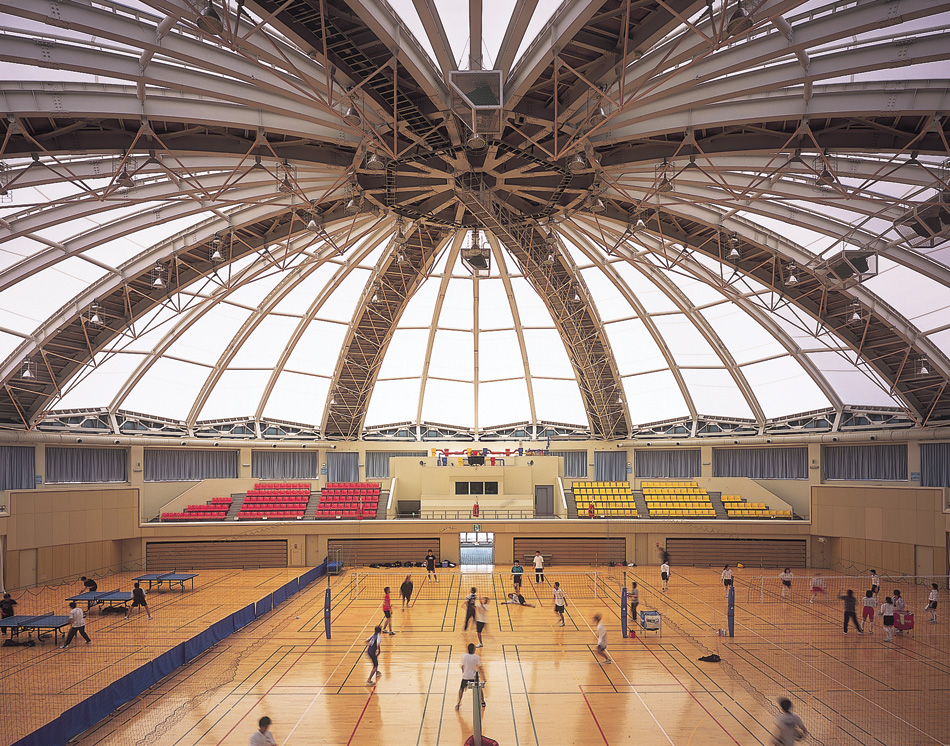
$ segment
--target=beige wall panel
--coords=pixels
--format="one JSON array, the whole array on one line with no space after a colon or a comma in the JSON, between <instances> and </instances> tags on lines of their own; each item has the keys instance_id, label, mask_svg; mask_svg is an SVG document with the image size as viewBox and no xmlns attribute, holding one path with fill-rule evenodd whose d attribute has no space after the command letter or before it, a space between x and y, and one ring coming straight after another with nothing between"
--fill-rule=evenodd
<instances>
[{"instance_id":1,"label":"beige wall panel","mask_svg":"<svg viewBox=\"0 0 950 746\"><path fill-rule=\"evenodd\" d=\"M48 546L37 548L37 582L40 584L50 582L56 578L52 573L53 553L53 548Z\"/></svg>"},{"instance_id":2,"label":"beige wall panel","mask_svg":"<svg viewBox=\"0 0 950 746\"><path fill-rule=\"evenodd\" d=\"M37 492L35 496L32 500L24 500L24 507L31 505L33 512L40 513L49 513L53 511L53 497L50 493Z\"/></svg>"},{"instance_id":3,"label":"beige wall panel","mask_svg":"<svg viewBox=\"0 0 950 746\"><path fill-rule=\"evenodd\" d=\"M74 522L70 520L73 510L60 514L51 515L52 520L48 522L52 527L50 544L57 545L72 542L82 542L86 540L85 531L85 520ZM38 543L47 543L39 541L40 537L39 524L40 516L37 516L38 520L37 529L38 527L37 535Z\"/></svg>"},{"instance_id":4,"label":"beige wall panel","mask_svg":"<svg viewBox=\"0 0 950 746\"><path fill-rule=\"evenodd\" d=\"M884 567L883 562L882 542L868 540L866 544L865 564L870 568L881 570Z\"/></svg>"},{"instance_id":5,"label":"beige wall panel","mask_svg":"<svg viewBox=\"0 0 950 746\"><path fill-rule=\"evenodd\" d=\"M56 546L52 547L52 554L50 572L51 578L62 578L69 572L70 566L69 560L70 556L69 547L65 545L61 546Z\"/></svg>"},{"instance_id":6,"label":"beige wall panel","mask_svg":"<svg viewBox=\"0 0 950 746\"><path fill-rule=\"evenodd\" d=\"M68 558L69 568L68 572L75 575L77 578L94 570L96 566L88 564L86 548L84 544L73 544L68 547L69 553Z\"/></svg>"},{"instance_id":7,"label":"beige wall panel","mask_svg":"<svg viewBox=\"0 0 950 746\"><path fill-rule=\"evenodd\" d=\"M68 524L68 521L58 521L58 516L54 513L37 513L32 516L34 523L34 536L33 541L35 546L49 546L57 542L54 528L57 523L64 527ZM63 528L59 529L59 543L63 543L68 535Z\"/></svg>"},{"instance_id":8,"label":"beige wall panel","mask_svg":"<svg viewBox=\"0 0 950 746\"><path fill-rule=\"evenodd\" d=\"M312 567L320 564L327 555L325 538L322 543L323 549L321 554L321 535L309 534L305 538L305 561L307 565Z\"/></svg>"},{"instance_id":9,"label":"beige wall panel","mask_svg":"<svg viewBox=\"0 0 950 746\"><path fill-rule=\"evenodd\" d=\"M864 534L867 539L874 539L883 540L885 536L883 527L884 523L884 510L879 507L868 507L864 512ZM860 519L861 515L861 511L855 511L855 515Z\"/></svg>"},{"instance_id":10,"label":"beige wall panel","mask_svg":"<svg viewBox=\"0 0 950 746\"><path fill-rule=\"evenodd\" d=\"M891 537L896 541L912 545L915 541L916 531L916 511L906 510L898 510L894 516L889 515L888 528Z\"/></svg>"},{"instance_id":11,"label":"beige wall panel","mask_svg":"<svg viewBox=\"0 0 950 746\"><path fill-rule=\"evenodd\" d=\"M904 572L907 568L915 568L915 557L916 547L911 543L903 543L899 545L899 563L898 567Z\"/></svg>"},{"instance_id":12,"label":"beige wall panel","mask_svg":"<svg viewBox=\"0 0 950 746\"><path fill-rule=\"evenodd\" d=\"M934 574L934 552L933 547L916 546L916 566L915 570L917 575L930 575Z\"/></svg>"},{"instance_id":13,"label":"beige wall panel","mask_svg":"<svg viewBox=\"0 0 950 746\"><path fill-rule=\"evenodd\" d=\"M6 550L4 560L4 584L7 589L15 588L19 586L20 563L20 552ZM6 548L6 539L4 544Z\"/></svg>"},{"instance_id":14,"label":"beige wall panel","mask_svg":"<svg viewBox=\"0 0 950 746\"><path fill-rule=\"evenodd\" d=\"M10 535L12 540L18 549L23 549L36 547L35 517L33 514L16 515L13 524L13 529Z\"/></svg>"},{"instance_id":15,"label":"beige wall panel","mask_svg":"<svg viewBox=\"0 0 950 746\"><path fill-rule=\"evenodd\" d=\"M116 538L120 538L118 531L118 509L106 509L102 511L102 535L104 539Z\"/></svg>"},{"instance_id":16,"label":"beige wall panel","mask_svg":"<svg viewBox=\"0 0 950 746\"><path fill-rule=\"evenodd\" d=\"M67 492L52 492L52 512L56 513L67 512L72 507L70 504L73 491Z\"/></svg>"}]
</instances>

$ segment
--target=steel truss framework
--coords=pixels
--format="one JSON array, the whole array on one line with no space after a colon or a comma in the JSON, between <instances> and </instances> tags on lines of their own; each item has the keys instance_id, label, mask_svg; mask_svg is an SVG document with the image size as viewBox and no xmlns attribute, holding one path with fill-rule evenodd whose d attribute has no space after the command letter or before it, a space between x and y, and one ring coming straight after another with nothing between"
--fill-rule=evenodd
<instances>
[{"instance_id":1,"label":"steel truss framework","mask_svg":"<svg viewBox=\"0 0 950 746\"><path fill-rule=\"evenodd\" d=\"M151 14L104 1L41 6L0 1L0 12L43 29L5 34L2 60L80 75L54 84L0 83L0 194L67 183L70 194L8 214L0 222L0 246L28 238L42 247L0 269L0 292L76 257L100 267L106 274L28 334L0 366L0 424L10 427L218 437L443 439L527 437L670 437L938 425L950 418L949 360L932 336L857 280L839 281L829 271L829 258L846 248L864 250L947 287L950 269L931 248L947 238L938 218L935 236L900 236L892 227L914 210L945 210L950 152L950 74L900 82L867 78L868 72L950 62L945 33L950 4L907 0L892 17L893 3L841 2L809 10L793 0L764 0L752 8L752 27L730 34L731 3L594 1L565 2L519 59L513 59L530 17L527 0L518 0L496 64L506 77L503 133L479 153L467 150L445 81L453 66L442 21L430 8L421 17L436 58L431 59L389 7L374 0L300 0L248 3L244 16L223 8L224 31L213 36L199 30L196 6L150 0ZM400 317L443 250L459 251L461 225L486 229L497 266L507 254L545 304L564 342L587 413L586 425L545 423L533 412L529 422L471 428L426 422L419 402L416 421L366 428L369 400ZM264 407L293 350L327 298L315 297L268 381L263 398L229 420L200 421L201 410L241 346L283 298L320 267L337 263L337 287L360 261L379 249L382 257L363 290L329 384L322 421L296 424L266 418ZM714 287L759 321L806 370L832 405L828 410L775 419L766 417L741 367L669 277L678 272ZM286 273L212 366L183 421L126 412L122 400L195 321L251 278L270 272ZM624 400L621 372L569 243L606 274L651 330L689 410L676 421L640 424ZM699 411L667 345L611 263L620 260L640 268L712 345L754 416L749 421ZM52 412L65 391L146 329L160 309L176 316L159 343L102 411ZM852 408L771 313L788 306L895 399L895 408ZM191 219L192 227L147 248L116 267L95 258L93 250L165 222ZM834 239L819 253L771 227L783 223ZM48 238L53 226L99 220L61 242ZM382 174L366 167L371 152L388 162Z\"/></svg>"}]
</instances>

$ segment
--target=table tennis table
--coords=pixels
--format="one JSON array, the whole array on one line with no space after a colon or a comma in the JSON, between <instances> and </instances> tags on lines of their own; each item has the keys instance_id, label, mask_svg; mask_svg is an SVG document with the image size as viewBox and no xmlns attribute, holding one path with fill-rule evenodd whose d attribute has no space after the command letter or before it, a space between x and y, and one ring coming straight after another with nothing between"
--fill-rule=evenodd
<instances>
[{"instance_id":1,"label":"table tennis table","mask_svg":"<svg viewBox=\"0 0 950 746\"><path fill-rule=\"evenodd\" d=\"M183 592L185 582L191 581L191 588L193 591L194 585L194 579L199 574L195 573L179 573L175 570L164 573L147 573L132 579L136 581L146 581L150 591L155 584L160 588L163 583L168 583L169 589L173 588L175 584L179 585Z\"/></svg>"},{"instance_id":2,"label":"table tennis table","mask_svg":"<svg viewBox=\"0 0 950 746\"><path fill-rule=\"evenodd\" d=\"M124 592L117 589L110 591L102 592L98 591L92 592L86 592L66 598L66 601L87 602L90 608L95 605L100 606L108 605L109 607L118 606L127 607L132 600L132 592Z\"/></svg>"},{"instance_id":3,"label":"table tennis table","mask_svg":"<svg viewBox=\"0 0 950 746\"><path fill-rule=\"evenodd\" d=\"M9 629L11 633L11 638L17 638L21 632L26 631L31 638L33 631L37 632L37 639L41 641L51 636L49 633L43 634L43 630L52 630L52 635L56 642L60 628L71 625L69 616L55 615L51 613L36 616L22 615L15 615L0 620L0 628Z\"/></svg>"}]
</instances>

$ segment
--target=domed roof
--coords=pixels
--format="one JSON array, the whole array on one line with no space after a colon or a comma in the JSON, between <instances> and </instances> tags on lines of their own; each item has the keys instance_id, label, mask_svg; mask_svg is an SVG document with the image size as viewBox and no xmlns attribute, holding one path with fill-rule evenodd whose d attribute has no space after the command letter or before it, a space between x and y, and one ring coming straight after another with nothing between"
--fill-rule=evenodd
<instances>
[{"instance_id":1,"label":"domed roof","mask_svg":"<svg viewBox=\"0 0 950 746\"><path fill-rule=\"evenodd\" d=\"M0 151L0 426L207 436L423 439L715 435L944 424L950 414L950 121L950 52L941 5L912 4L893 17L882 3L601 2L304 0L201 4L172 15L168 2L98 2L21 7L4 15Z\"/></svg>"}]
</instances>

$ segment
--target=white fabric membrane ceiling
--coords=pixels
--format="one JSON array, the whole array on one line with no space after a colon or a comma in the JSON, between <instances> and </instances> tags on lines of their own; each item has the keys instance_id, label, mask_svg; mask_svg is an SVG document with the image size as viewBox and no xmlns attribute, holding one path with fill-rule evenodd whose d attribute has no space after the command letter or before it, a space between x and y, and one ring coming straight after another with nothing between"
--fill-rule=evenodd
<instances>
[{"instance_id":1,"label":"white fabric membrane ceiling","mask_svg":"<svg viewBox=\"0 0 950 746\"><path fill-rule=\"evenodd\" d=\"M720 227L719 241L734 234L808 268L845 250L873 250L878 273L845 288L862 310L901 320L914 344L907 365L923 358L945 377L950 356L950 217L929 237L901 235L894 223L916 206L940 204L950 173L943 111L950 113L950 45L945 44L950 11L939 3L900 3L904 15L884 20L890 2L767 2L759 4L752 29L730 37L724 31L736 4L688 4L689 23L660 23L627 66L624 93L615 77L604 89L611 119L586 137L585 154L629 140L640 145L694 128L766 121L776 109L801 122L795 145L770 152L735 147L713 154L692 146L668 158L610 159L595 166L595 195L641 210L627 218L580 209L557 211L542 223L558 239L552 250L577 279L577 289L609 344L631 433L660 422L744 421L757 428L818 411L866 410L901 413L920 425L928 413L913 412L862 350L784 296L782 281L771 286L678 236L668 237L649 220L653 212ZM228 27L219 35L199 32L190 2L62 2L62 24L37 5L0 13L0 95L6 127L0 164L0 357L6 382L43 363L44 343L55 329L136 274L173 271L175 252L233 227L350 194L347 177L374 144L317 100L327 75L320 56L262 6L247 4L240 35L229 32L236 11L216 4ZM289 422L320 429L358 312L375 302L380 268L400 253L395 211L364 210L285 235L176 288L161 304L131 321L67 379L28 425L60 412L93 409L178 421L191 430L208 421ZM430 423L472 433L552 423L566 431L590 429L585 399L555 316L502 236L484 231L491 268L475 273L462 257L472 242L471 230L453 229L441 235L436 257L394 324L362 421L363 430ZM57 126L120 115L129 120L175 120L196 128L231 126L331 146L351 155L352 165L277 157L273 151L176 149L174 137L127 155L100 137L100 149L49 150L38 137L29 156L7 147L31 118L50 116ZM534 39L543 47L576 17L603 4L482 0L481 64L489 69L503 56L506 82L519 83L535 60ZM410 0L349 4L357 14L372 9L413 36L441 82L446 58L462 70L472 65L468 2L436 0L431 18L422 19ZM809 117L899 116L904 107L943 143L943 151L895 144L881 125L881 148L819 148L809 134ZM564 126L564 139L581 132L579 113ZM694 46L693 61L663 63ZM670 192L657 188L664 174L676 185ZM138 37L125 34L125 23L144 30ZM289 173L294 189L277 188ZM909 52L885 54L873 44ZM589 91L574 106L590 106Z\"/></svg>"}]
</instances>

